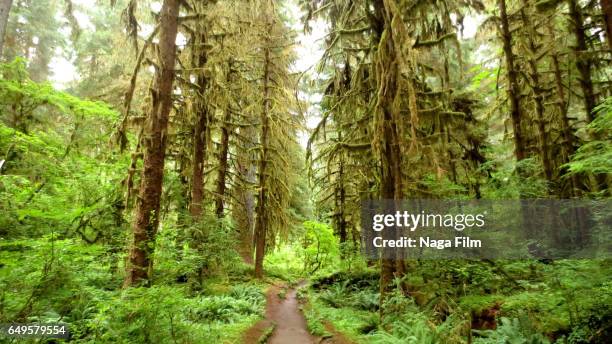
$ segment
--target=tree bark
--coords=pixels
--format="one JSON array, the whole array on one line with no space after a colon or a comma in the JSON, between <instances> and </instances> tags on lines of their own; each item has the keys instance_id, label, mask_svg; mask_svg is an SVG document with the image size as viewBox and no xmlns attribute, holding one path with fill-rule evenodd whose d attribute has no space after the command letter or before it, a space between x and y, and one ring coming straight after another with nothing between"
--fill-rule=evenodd
<instances>
[{"instance_id":1,"label":"tree bark","mask_svg":"<svg viewBox=\"0 0 612 344\"><path fill-rule=\"evenodd\" d=\"M193 146L194 144L192 171L192 181L191 196L190 213L195 220L200 217L202 212L202 204L204 196L204 168L206 159L209 136L209 116L207 107L203 99L199 99L197 107L197 117L193 137ZM202 98L207 86L207 81L205 75L198 75L198 83L200 98ZM198 55L196 68L204 68L207 62L207 54L202 50ZM199 40L200 44L205 44L205 38L204 34L200 34Z\"/></svg>"},{"instance_id":2,"label":"tree bark","mask_svg":"<svg viewBox=\"0 0 612 344\"><path fill-rule=\"evenodd\" d=\"M221 139L219 153L218 157L219 163L216 191L216 210L215 210L217 217L221 218L224 214L224 203L226 188L226 180L228 168L228 156L229 146L231 113L229 107L225 111L221 125ZM232 67L230 63L226 81L230 84L231 80Z\"/></svg>"},{"instance_id":3,"label":"tree bark","mask_svg":"<svg viewBox=\"0 0 612 344\"><path fill-rule=\"evenodd\" d=\"M561 69L557 53L553 53L551 57L554 74L556 95L557 97L556 103L559 115L559 119L561 124L561 134L563 139L562 148L563 153L561 157L561 164L565 164L569 162L571 156L575 153L574 138L570 121L567 115L567 100L566 100ZM572 198L579 195L580 182L577 176L574 174L570 177L569 190L567 191L561 189L561 196L565 198ZM547 28L550 35L554 34L550 24Z\"/></svg>"},{"instance_id":4,"label":"tree bark","mask_svg":"<svg viewBox=\"0 0 612 344\"><path fill-rule=\"evenodd\" d=\"M216 190L216 214L218 218L223 217L224 211L224 203L226 187L226 179L228 167L229 134L230 131L227 124L230 120L230 112L228 109L223 118L223 124L221 130L221 141L219 155L219 166Z\"/></svg>"},{"instance_id":5,"label":"tree bark","mask_svg":"<svg viewBox=\"0 0 612 344\"><path fill-rule=\"evenodd\" d=\"M373 25L375 33L375 40L380 49L377 53L379 57L388 57L390 61L380 61L380 65L385 64L385 70L376 70L377 83L381 84L384 92L379 91L378 110L382 116L382 145L380 154L381 176L381 191L380 195L383 200L392 200L397 203L403 196L402 169L401 171L402 141L398 120L400 117L393 105L398 89L398 81L400 77L397 60L401 53L395 45L394 33L392 27L392 21L398 19L393 17L399 15L395 10L395 4L391 4L386 0L376 0L374 4L375 15ZM404 275L403 258L398 256L393 258L393 252L385 252L381 262L381 272L379 284L381 306L384 301L386 293L391 289L394 277ZM397 234L394 228L383 231L383 239L397 239ZM382 42L385 30L388 30L386 41Z\"/></svg>"},{"instance_id":6,"label":"tree bark","mask_svg":"<svg viewBox=\"0 0 612 344\"><path fill-rule=\"evenodd\" d=\"M255 221L255 196L251 188L257 182L255 161L252 151L256 143L256 132L254 126L248 126L240 129L241 136L245 138L244 147L238 151L237 168L238 179L235 190L237 202L232 208L233 216L235 218L238 233L239 247L239 252L246 263L253 264L253 257L254 237L253 233Z\"/></svg>"},{"instance_id":7,"label":"tree bark","mask_svg":"<svg viewBox=\"0 0 612 344\"><path fill-rule=\"evenodd\" d=\"M190 212L193 218L196 219L200 217L202 212L202 204L204 192L204 168L206 157L208 126L208 115L206 109L202 108L199 112L196 125L194 131L194 150L193 155L192 178L191 199Z\"/></svg>"},{"instance_id":8,"label":"tree bark","mask_svg":"<svg viewBox=\"0 0 612 344\"><path fill-rule=\"evenodd\" d=\"M260 141L261 149L258 172L258 185L259 191L256 212L255 237L255 277L259 278L263 278L263 261L266 247L267 225L267 213L265 208L267 199L267 180L266 171L269 152L269 134L270 98L270 69L271 67L270 44L269 37L264 50L263 108L260 119L261 131Z\"/></svg>"},{"instance_id":9,"label":"tree bark","mask_svg":"<svg viewBox=\"0 0 612 344\"><path fill-rule=\"evenodd\" d=\"M568 0L569 12L571 20L571 26L576 41L574 49L575 59L575 65L579 73L579 82L583 95L583 100L588 124L594 119L593 110L596 106L596 102L591 74L592 64L591 59L588 55L587 39L585 31L582 10L577 0Z\"/></svg>"},{"instance_id":10,"label":"tree bark","mask_svg":"<svg viewBox=\"0 0 612 344\"><path fill-rule=\"evenodd\" d=\"M547 128L548 121L545 117L544 99L545 95L544 91L540 83L540 74L535 56L538 54L538 48L535 40L537 36L537 32L525 12L529 5L526 0L523 0L523 7L520 12L523 23L527 30L527 37L528 47L530 54L526 57L529 69L529 74L531 78L534 107L537 122L539 151L545 178L548 182L553 183L553 169L550 157L548 145L549 139Z\"/></svg>"},{"instance_id":11,"label":"tree bark","mask_svg":"<svg viewBox=\"0 0 612 344\"><path fill-rule=\"evenodd\" d=\"M575 57L575 65L579 73L579 83L582 90L584 106L586 114L587 123L593 122L595 116L593 111L596 106L597 102L591 75L592 67L592 59L589 55L587 43L587 38L582 9L579 4L578 0L568 0L569 12L572 24L572 27L576 42L574 49ZM606 175L594 175L593 191L607 190Z\"/></svg>"},{"instance_id":12,"label":"tree bark","mask_svg":"<svg viewBox=\"0 0 612 344\"><path fill-rule=\"evenodd\" d=\"M512 35L510 31L510 27L505 0L498 0L498 6L500 11L501 33L506 65L508 84L508 96L510 103L510 112L513 129L515 149L515 157L517 161L523 160L526 156L526 148L521 125L520 100L520 91L518 83L518 76L514 60L514 55L512 51Z\"/></svg>"},{"instance_id":13,"label":"tree bark","mask_svg":"<svg viewBox=\"0 0 612 344\"><path fill-rule=\"evenodd\" d=\"M172 104L172 97L176 51L175 41L177 34L179 7L179 0L164 0L160 14L159 59L159 67L155 75L155 84L151 91L151 106L146 125L146 134L144 148L144 158L140 189L133 228L133 240L129 254L129 258L124 285L131 286L143 283L146 285L150 284L152 263L151 257L154 247L156 234L159 221L159 213L163 179L168 122Z\"/></svg>"},{"instance_id":14,"label":"tree bark","mask_svg":"<svg viewBox=\"0 0 612 344\"><path fill-rule=\"evenodd\" d=\"M338 226L340 243L345 244L347 240L347 234L346 211L345 207L346 203L346 191L344 177L344 161L343 156L340 157L339 168L339 219Z\"/></svg>"},{"instance_id":15,"label":"tree bark","mask_svg":"<svg viewBox=\"0 0 612 344\"><path fill-rule=\"evenodd\" d=\"M5 35L6 35L6 30L8 22L9 15L13 0L0 0L0 57L2 57L3 48Z\"/></svg>"},{"instance_id":16,"label":"tree bark","mask_svg":"<svg viewBox=\"0 0 612 344\"><path fill-rule=\"evenodd\" d=\"M344 247L347 240L347 227L345 210L346 198L344 159L344 154L340 151L338 159L338 166L337 179L334 185L335 212L334 219L335 223L334 223L336 234L339 238L339 242L342 250L344 250ZM342 143L342 134L341 130L337 130L338 136L338 141ZM344 251L341 252L341 257L344 257Z\"/></svg>"}]
</instances>

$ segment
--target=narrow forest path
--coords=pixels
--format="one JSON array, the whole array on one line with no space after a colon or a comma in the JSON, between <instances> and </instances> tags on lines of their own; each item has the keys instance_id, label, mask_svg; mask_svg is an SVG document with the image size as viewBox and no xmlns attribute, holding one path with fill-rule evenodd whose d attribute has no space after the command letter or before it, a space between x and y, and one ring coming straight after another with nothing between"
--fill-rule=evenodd
<instances>
[{"instance_id":1,"label":"narrow forest path","mask_svg":"<svg viewBox=\"0 0 612 344\"><path fill-rule=\"evenodd\" d=\"M301 283L297 288L293 288L287 289L283 299L281 297L282 287L276 285L271 287L267 293L266 319L259 322L246 332L244 338L244 343L249 344L257 344L260 339L273 327L273 331L265 343L272 344L307 344L316 343L319 341L308 332L306 321L300 309L297 297L297 289L305 284Z\"/></svg>"},{"instance_id":2,"label":"narrow forest path","mask_svg":"<svg viewBox=\"0 0 612 344\"><path fill-rule=\"evenodd\" d=\"M274 293L276 297L273 303L268 302L268 316L277 324L267 344L305 343L315 343L315 339L308 331L306 321L301 311L297 297L297 288L287 289L284 299L280 299L278 293Z\"/></svg>"}]
</instances>

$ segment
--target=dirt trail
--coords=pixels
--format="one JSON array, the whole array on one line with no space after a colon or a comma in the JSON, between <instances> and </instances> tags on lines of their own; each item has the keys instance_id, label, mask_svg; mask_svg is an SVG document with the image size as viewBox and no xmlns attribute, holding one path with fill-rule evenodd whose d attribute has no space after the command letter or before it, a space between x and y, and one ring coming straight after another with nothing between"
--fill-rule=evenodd
<instances>
[{"instance_id":1,"label":"dirt trail","mask_svg":"<svg viewBox=\"0 0 612 344\"><path fill-rule=\"evenodd\" d=\"M288 344L286 343L306 344L315 343L315 338L307 331L307 324L303 315L299 307L299 303L296 296L296 289L289 289L286 294L285 299L280 299L276 294L276 303L272 305L268 302L268 317L277 324L271 337L268 341L268 344Z\"/></svg>"},{"instance_id":2,"label":"dirt trail","mask_svg":"<svg viewBox=\"0 0 612 344\"><path fill-rule=\"evenodd\" d=\"M313 337L308 331L306 321L299 307L299 303L296 296L297 290L294 288L287 290L284 300L278 295L281 290L279 286L273 286L268 291L267 296L266 319L259 322L245 333L244 342L247 344L255 344L259 339L271 326L275 325L273 333L265 343L272 344L310 344L318 342L317 338Z\"/></svg>"}]
</instances>

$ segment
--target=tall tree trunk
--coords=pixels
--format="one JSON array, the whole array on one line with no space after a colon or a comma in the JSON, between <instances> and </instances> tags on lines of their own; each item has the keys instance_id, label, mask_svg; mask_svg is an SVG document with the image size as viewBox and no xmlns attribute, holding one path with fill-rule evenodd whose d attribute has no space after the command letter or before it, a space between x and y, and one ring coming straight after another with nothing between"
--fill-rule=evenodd
<instances>
[{"instance_id":1,"label":"tall tree trunk","mask_svg":"<svg viewBox=\"0 0 612 344\"><path fill-rule=\"evenodd\" d=\"M604 22L606 31L606 36L608 43L610 49L612 50L612 0L600 0L600 6L601 6L604 18Z\"/></svg>"},{"instance_id":2,"label":"tall tree trunk","mask_svg":"<svg viewBox=\"0 0 612 344\"><path fill-rule=\"evenodd\" d=\"M592 64L591 59L588 55L587 39L585 31L582 10L577 0L568 0L569 12L571 20L571 26L576 41L574 49L575 57L575 64L579 74L579 83L582 90L584 106L588 123L589 123L595 118L592 112L596 105L594 90L591 74Z\"/></svg>"},{"instance_id":3,"label":"tall tree trunk","mask_svg":"<svg viewBox=\"0 0 612 344\"><path fill-rule=\"evenodd\" d=\"M553 170L548 147L549 137L546 125L550 122L545 117L544 99L545 93L540 82L540 74L535 56L538 54L538 47L535 41L538 33L525 12L529 7L529 3L525 0L523 0L523 7L520 12L523 23L527 30L527 44L530 52L527 57L527 61L529 68L529 74L531 79L534 105L538 131L539 151L545 178L548 182L553 183Z\"/></svg>"},{"instance_id":4,"label":"tall tree trunk","mask_svg":"<svg viewBox=\"0 0 612 344\"><path fill-rule=\"evenodd\" d=\"M346 203L346 192L344 176L344 159L341 155L339 165L339 187L340 185L339 194L339 221L338 226L340 243L345 244L347 240L347 234L346 211L345 207Z\"/></svg>"},{"instance_id":5,"label":"tall tree trunk","mask_svg":"<svg viewBox=\"0 0 612 344\"><path fill-rule=\"evenodd\" d=\"M194 149L193 154L192 173L191 198L190 213L195 220L200 217L202 212L202 204L204 196L204 168L206 159L209 134L209 115L207 107L203 99L198 99L197 104L197 117L193 137L193 141ZM198 82L200 97L203 98L207 85L207 81L205 75L198 75ZM197 58L197 64L196 68L204 68L207 62L207 54L202 50ZM202 45L205 41L204 34L201 34L199 40Z\"/></svg>"},{"instance_id":6,"label":"tall tree trunk","mask_svg":"<svg viewBox=\"0 0 612 344\"><path fill-rule=\"evenodd\" d=\"M219 163L216 191L216 214L219 218L223 217L224 211L224 203L226 188L226 180L228 168L228 153L229 149L230 127L231 115L230 106L228 105L223 117L221 125L221 139L219 153L218 157ZM232 67L230 63L226 81L230 85L231 79Z\"/></svg>"},{"instance_id":7,"label":"tall tree trunk","mask_svg":"<svg viewBox=\"0 0 612 344\"><path fill-rule=\"evenodd\" d=\"M398 82L400 75L398 68L398 59L402 54L394 44L399 39L393 36L400 33L393 32L393 21L398 20L397 5L390 0L378 0L374 2L375 20L374 24L376 44L380 47L376 53L380 59L376 77L384 90L384 92L379 90L378 103L378 109L382 118L382 132L379 134L383 140L380 153L381 175L381 198L398 202L402 199L403 195L401 160L402 152L401 153L402 141L400 123L397 122L400 116L394 106L394 101L398 91ZM393 252L385 252L381 262L381 272L379 285L380 289L380 304L384 302L385 295L391 288L394 277L403 275L404 271L402 257L393 257ZM397 239L397 234L393 228L383 232L383 239Z\"/></svg>"},{"instance_id":8,"label":"tall tree trunk","mask_svg":"<svg viewBox=\"0 0 612 344\"><path fill-rule=\"evenodd\" d=\"M191 197L189 210L192 220L197 222L202 215L205 187L204 172L207 156L208 141L210 140L210 116L208 108L204 98L208 84L208 79L201 73L197 78L198 90L196 104L196 121L193 133L193 150L191 182ZM203 254L202 249L204 240L202 231L197 230L192 230L189 234L191 245L199 254ZM200 49L194 59L195 68L203 69L207 62L207 55L205 51ZM197 277L197 281L202 285L206 268L204 264L200 264L195 271ZM205 41L205 34L201 33L198 39L199 43L203 45Z\"/></svg>"},{"instance_id":9,"label":"tall tree trunk","mask_svg":"<svg viewBox=\"0 0 612 344\"><path fill-rule=\"evenodd\" d=\"M572 23L571 24L576 41L574 49L575 57L575 64L579 74L579 82L582 90L584 106L588 124L594 120L593 111L597 103L596 97L591 75L592 65L592 59L589 55L587 43L587 37L582 10L578 0L568 0L570 18ZM607 184L606 175L594 175L593 191L607 190Z\"/></svg>"},{"instance_id":10,"label":"tall tree trunk","mask_svg":"<svg viewBox=\"0 0 612 344\"><path fill-rule=\"evenodd\" d=\"M341 151L339 155L338 165L337 180L334 185L335 209L335 229L338 236L342 251L340 256L344 257L344 247L347 240L346 216L345 211L346 198L344 160L344 155ZM342 143L342 134L341 130L337 130L338 136L338 141Z\"/></svg>"},{"instance_id":11,"label":"tall tree trunk","mask_svg":"<svg viewBox=\"0 0 612 344\"><path fill-rule=\"evenodd\" d=\"M255 239L255 275L258 279L263 277L263 261L266 247L267 225L267 213L265 208L267 200L267 180L266 171L269 152L269 134L270 98L270 70L271 66L270 45L269 40L264 48L263 107L260 120L261 130L260 142L261 150L259 161L258 176L258 185L259 191L256 212Z\"/></svg>"},{"instance_id":12,"label":"tall tree trunk","mask_svg":"<svg viewBox=\"0 0 612 344\"><path fill-rule=\"evenodd\" d=\"M248 126L240 129L240 135L245 138L244 147L238 150L237 169L238 179L235 190L235 196L238 202L232 208L233 216L235 220L238 233L239 247L239 252L245 262L252 265L253 259L253 249L254 245L253 238L253 233L255 221L255 196L251 188L257 182L255 161L252 151L256 143L256 138L257 134L254 126Z\"/></svg>"},{"instance_id":13,"label":"tall tree trunk","mask_svg":"<svg viewBox=\"0 0 612 344\"><path fill-rule=\"evenodd\" d=\"M561 135L563 139L562 148L563 153L561 157L561 164L569 163L571 155L573 155L575 151L574 142L574 137L569 119L567 115L567 108L568 104L566 99L558 53L553 52L551 56L555 82L555 88L557 100L555 101L558 110L560 123L561 123ZM577 176L574 174L570 177L569 190L565 191L562 189L561 196L565 198L572 198L578 195L578 190L580 186L580 183ZM551 36L555 34L551 25L547 25L548 34Z\"/></svg>"},{"instance_id":14,"label":"tall tree trunk","mask_svg":"<svg viewBox=\"0 0 612 344\"><path fill-rule=\"evenodd\" d=\"M230 131L228 127L228 124L231 119L230 111L227 109L223 118L221 141L219 153L219 165L216 192L216 215L219 217L223 217L224 209L224 203L226 187L226 179L228 168L229 135Z\"/></svg>"},{"instance_id":15,"label":"tall tree trunk","mask_svg":"<svg viewBox=\"0 0 612 344\"><path fill-rule=\"evenodd\" d=\"M567 116L567 101L565 97L565 94L559 59L556 53L551 56L555 79L555 86L557 98L556 104L560 115L562 130L562 134L564 141L564 145L566 153L564 159L565 159L564 163L569 162L569 158L574 152L574 139L572 132L571 125Z\"/></svg>"},{"instance_id":16,"label":"tall tree trunk","mask_svg":"<svg viewBox=\"0 0 612 344\"><path fill-rule=\"evenodd\" d=\"M194 131L194 149L193 156L192 177L191 200L190 213L194 219L200 217L202 212L202 204L204 193L204 167L206 155L208 126L208 115L206 109L201 109L197 121Z\"/></svg>"},{"instance_id":17,"label":"tall tree trunk","mask_svg":"<svg viewBox=\"0 0 612 344\"><path fill-rule=\"evenodd\" d=\"M518 76L514 60L514 55L512 51L512 35L510 31L510 27L505 0L498 0L498 4L500 12L501 30L504 54L505 56L508 84L508 97L510 102L511 122L512 120L515 149L515 157L517 161L523 160L526 156L526 148L521 125L520 100L520 91L518 83Z\"/></svg>"},{"instance_id":18,"label":"tall tree trunk","mask_svg":"<svg viewBox=\"0 0 612 344\"><path fill-rule=\"evenodd\" d=\"M176 172L179 176L179 180L181 193L181 197L177 201L177 227L184 228L189 223L188 219L189 203L189 181L187 175L186 167L187 163L184 155L182 153L178 159L177 164L178 164ZM180 240L183 241L186 239L182 234Z\"/></svg>"},{"instance_id":19,"label":"tall tree trunk","mask_svg":"<svg viewBox=\"0 0 612 344\"><path fill-rule=\"evenodd\" d=\"M151 259L159 220L159 214L163 180L168 121L172 105L172 97L176 51L175 41L177 34L179 7L179 0L164 0L160 14L159 59L159 67L155 75L155 84L152 90L150 110L146 125L146 134L144 148L144 159L140 190L133 227L133 240L129 254L129 258L124 285L129 286L141 283L150 284L152 263Z\"/></svg>"},{"instance_id":20,"label":"tall tree trunk","mask_svg":"<svg viewBox=\"0 0 612 344\"><path fill-rule=\"evenodd\" d=\"M33 81L40 82L45 82L48 80L50 72L49 65L51 61L52 57L54 53L54 47L50 45L52 43L44 40L39 40L35 47L35 54L29 59L30 61L29 66L30 76Z\"/></svg>"},{"instance_id":21,"label":"tall tree trunk","mask_svg":"<svg viewBox=\"0 0 612 344\"><path fill-rule=\"evenodd\" d=\"M2 57L3 48L4 42L4 38L6 33L6 29L8 21L9 15L13 0L0 0L0 57Z\"/></svg>"}]
</instances>

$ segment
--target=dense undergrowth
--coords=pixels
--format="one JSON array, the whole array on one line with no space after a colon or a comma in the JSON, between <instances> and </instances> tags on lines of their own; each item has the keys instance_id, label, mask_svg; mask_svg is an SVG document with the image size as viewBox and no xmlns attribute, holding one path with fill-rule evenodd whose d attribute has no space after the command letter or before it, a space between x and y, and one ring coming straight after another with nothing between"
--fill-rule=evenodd
<instances>
[{"instance_id":1,"label":"dense undergrowth","mask_svg":"<svg viewBox=\"0 0 612 344\"><path fill-rule=\"evenodd\" d=\"M243 332L264 316L266 282L283 280L289 283L310 277L310 287L299 291L310 332L319 336L329 335L329 325L358 343L467 343L469 339L474 343L604 343L611 334L612 285L607 277L612 273L608 260L561 260L546 264L536 261L497 261L493 262L445 261L412 262L410 272L404 280L395 280L399 288L387 297L381 310L379 306L378 272L359 257L349 255L342 261L338 255L331 256L332 264L310 275L304 269L305 250L284 246L269 255L265 263L270 275L267 281L257 282L251 278L251 267L240 263L211 274L197 287L189 280L181 280L181 268L161 257L156 272L160 282L150 288L121 288L121 281L113 271L116 267L101 245L85 245L75 239L48 239L2 242L0 277L0 315L3 322L14 320L68 323L75 343L128 343L132 342L169 343L238 343ZM161 242L168 251L173 247L173 241Z\"/></svg>"},{"instance_id":2,"label":"dense undergrowth","mask_svg":"<svg viewBox=\"0 0 612 344\"><path fill-rule=\"evenodd\" d=\"M172 277L172 283L164 282L149 288L121 288L121 281L113 270L113 262L109 261L101 245L87 245L72 239L54 240L48 238L0 244L0 322L59 322L68 324L71 334L71 342L82 343L225 343L236 342L244 330L262 317L265 304L265 284L255 282L244 276L249 268L239 264L235 270L207 277L202 283L204 289L196 290L189 282L181 283L174 270L157 270L156 275Z\"/></svg>"},{"instance_id":3,"label":"dense undergrowth","mask_svg":"<svg viewBox=\"0 0 612 344\"><path fill-rule=\"evenodd\" d=\"M360 343L499 343L606 343L612 329L612 285L608 277L612 272L608 260L560 260L547 265L536 261L497 261L493 262L443 261L414 262L405 279L396 281L399 288L385 299L382 309L379 308L378 272L374 269L342 270L313 279L311 288L307 294L309 302L306 313L310 328L316 333L325 334L325 322L329 321L334 327Z\"/></svg>"}]
</instances>

